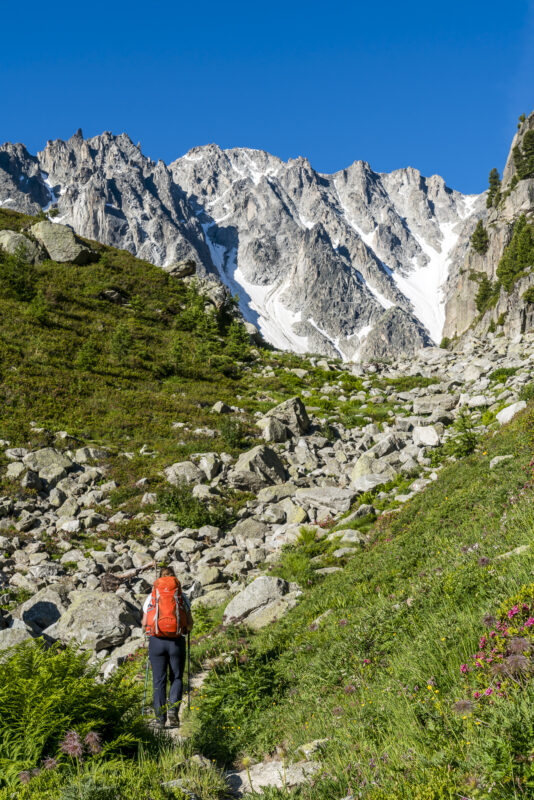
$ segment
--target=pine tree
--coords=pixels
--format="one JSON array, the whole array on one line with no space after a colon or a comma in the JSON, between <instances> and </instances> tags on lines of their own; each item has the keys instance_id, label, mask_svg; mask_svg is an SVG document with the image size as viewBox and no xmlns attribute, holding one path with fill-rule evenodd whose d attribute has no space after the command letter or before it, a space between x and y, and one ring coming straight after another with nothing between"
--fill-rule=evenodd
<instances>
[{"instance_id":1,"label":"pine tree","mask_svg":"<svg viewBox=\"0 0 534 800\"><path fill-rule=\"evenodd\" d=\"M489 245L489 239L488 234L483 224L482 220L479 220L475 229L471 237L471 245L476 252L482 255L486 253Z\"/></svg>"},{"instance_id":2,"label":"pine tree","mask_svg":"<svg viewBox=\"0 0 534 800\"><path fill-rule=\"evenodd\" d=\"M534 177L534 130L529 130L524 135L521 146L517 145L513 150L514 163L518 177L521 180Z\"/></svg>"},{"instance_id":3,"label":"pine tree","mask_svg":"<svg viewBox=\"0 0 534 800\"><path fill-rule=\"evenodd\" d=\"M493 295L493 286L487 275L484 274L480 281L478 290L475 299L476 308L480 314L483 314L487 308L490 301Z\"/></svg>"},{"instance_id":4,"label":"pine tree","mask_svg":"<svg viewBox=\"0 0 534 800\"><path fill-rule=\"evenodd\" d=\"M500 197L501 181L498 169L494 168L490 171L489 178L489 188L486 202L486 206L489 208L498 204Z\"/></svg>"}]
</instances>

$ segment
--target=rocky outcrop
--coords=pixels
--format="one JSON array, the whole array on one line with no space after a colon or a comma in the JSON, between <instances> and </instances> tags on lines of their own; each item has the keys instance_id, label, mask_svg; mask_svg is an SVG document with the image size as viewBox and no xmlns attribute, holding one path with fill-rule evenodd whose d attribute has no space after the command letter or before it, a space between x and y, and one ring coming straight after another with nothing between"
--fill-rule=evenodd
<instances>
[{"instance_id":1,"label":"rocky outcrop","mask_svg":"<svg viewBox=\"0 0 534 800\"><path fill-rule=\"evenodd\" d=\"M13 254L21 252L26 261L32 264L37 264L42 262L47 256L46 250L26 235L10 230L0 230L0 248L8 253Z\"/></svg>"},{"instance_id":2,"label":"rocky outcrop","mask_svg":"<svg viewBox=\"0 0 534 800\"><path fill-rule=\"evenodd\" d=\"M531 135L534 130L534 112L519 125L510 150L503 173L500 191L489 208L480 208L479 213L468 222L472 233L478 218L482 220L488 238L486 252L477 252L471 244L466 254L457 252L451 262L451 269L446 286L446 315L443 333L447 338L478 336L491 329L497 330L510 338L534 329L534 304L524 298L526 291L534 287L534 273L526 269L511 288L499 287L497 269L504 252L512 237L515 223L524 214L531 222L534 211L534 177L519 178L514 157L514 149L521 148L526 135ZM476 297L483 279L489 281L493 296L486 309L477 308Z\"/></svg>"}]
</instances>

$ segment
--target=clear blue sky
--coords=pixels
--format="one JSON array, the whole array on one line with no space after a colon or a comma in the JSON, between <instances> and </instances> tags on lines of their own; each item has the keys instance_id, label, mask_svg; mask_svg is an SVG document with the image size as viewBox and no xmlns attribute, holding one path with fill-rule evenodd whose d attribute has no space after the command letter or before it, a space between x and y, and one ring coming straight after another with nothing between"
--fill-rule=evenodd
<instances>
[{"instance_id":1,"label":"clear blue sky","mask_svg":"<svg viewBox=\"0 0 534 800\"><path fill-rule=\"evenodd\" d=\"M283 158L306 155L317 170L330 173L362 158L380 172L411 165L427 174L440 173L450 186L469 193L484 190L491 166L502 169L519 114L534 109L534 0L461 0L414 2L275 0L269 3L213 2L94 0L88 3L30 1L2 5L0 141L23 141L33 153L42 148L48 138L67 138L80 126L87 138L108 129L115 133L126 131L149 157L171 161L195 145L216 142L222 147L243 146L265 149Z\"/></svg>"}]
</instances>

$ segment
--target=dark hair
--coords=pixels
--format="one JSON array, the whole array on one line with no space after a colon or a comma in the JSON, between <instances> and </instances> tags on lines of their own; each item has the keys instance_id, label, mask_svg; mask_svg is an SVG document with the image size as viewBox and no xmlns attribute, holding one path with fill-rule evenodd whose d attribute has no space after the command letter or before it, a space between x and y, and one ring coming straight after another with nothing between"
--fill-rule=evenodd
<instances>
[{"instance_id":1,"label":"dark hair","mask_svg":"<svg viewBox=\"0 0 534 800\"><path fill-rule=\"evenodd\" d=\"M167 567L162 567L160 571L160 577L175 577L175 575L174 571L171 567L165 566Z\"/></svg>"}]
</instances>

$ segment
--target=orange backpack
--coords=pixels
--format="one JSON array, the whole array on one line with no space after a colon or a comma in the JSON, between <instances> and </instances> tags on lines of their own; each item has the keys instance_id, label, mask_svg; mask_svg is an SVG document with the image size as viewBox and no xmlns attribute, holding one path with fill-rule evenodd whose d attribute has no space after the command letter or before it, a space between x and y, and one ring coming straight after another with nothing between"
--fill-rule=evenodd
<instances>
[{"instance_id":1,"label":"orange backpack","mask_svg":"<svg viewBox=\"0 0 534 800\"><path fill-rule=\"evenodd\" d=\"M193 626L192 615L183 598L180 582L174 577L166 576L156 580L153 587L151 601L147 613L146 631L148 635L164 638L176 638L189 632Z\"/></svg>"}]
</instances>

